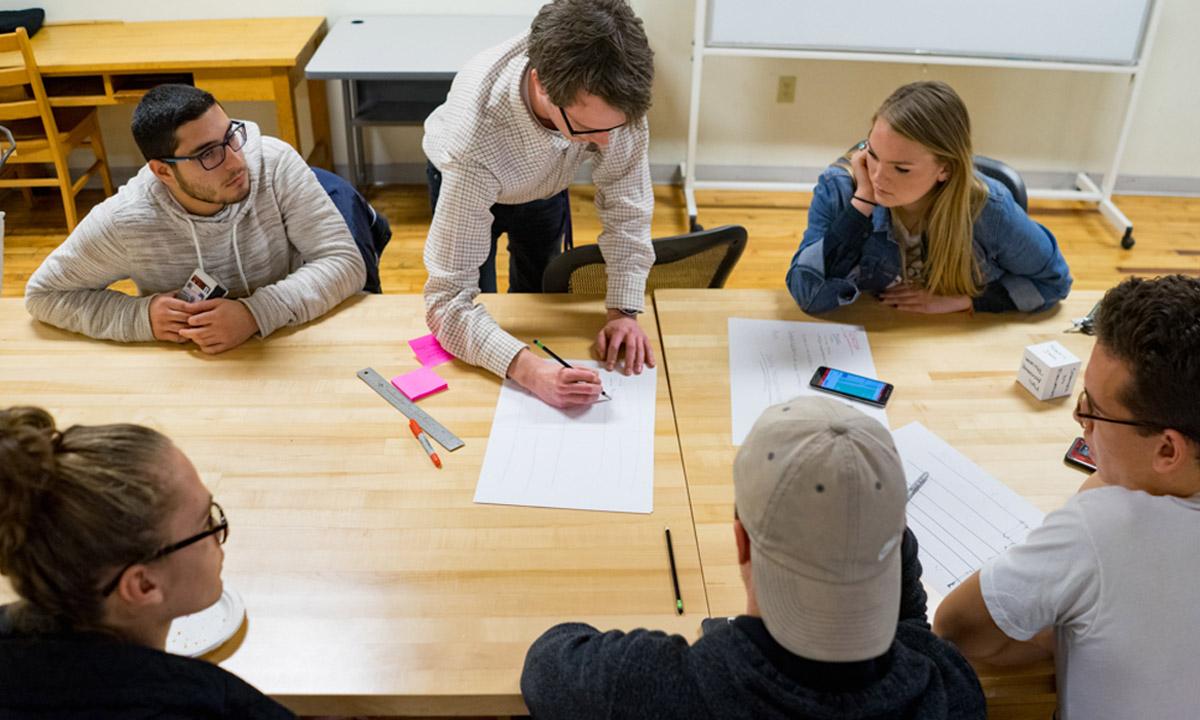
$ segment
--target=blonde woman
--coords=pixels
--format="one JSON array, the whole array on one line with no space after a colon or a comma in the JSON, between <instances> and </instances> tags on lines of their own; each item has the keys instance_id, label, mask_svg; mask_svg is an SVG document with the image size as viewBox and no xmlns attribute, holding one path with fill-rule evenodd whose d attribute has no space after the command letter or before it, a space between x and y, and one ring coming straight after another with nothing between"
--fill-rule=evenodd
<instances>
[{"instance_id":1,"label":"blonde woman","mask_svg":"<svg viewBox=\"0 0 1200 720\"><path fill-rule=\"evenodd\" d=\"M897 89L876 112L867 140L820 176L809 211L809 223L786 277L789 290L805 312L821 313L853 302L865 291L897 310L923 313L1037 311L1048 308L1066 296L1073 278L1051 232L1027 216L1003 185L974 171L969 117L965 105L951 87L941 82L916 82Z\"/></svg>"},{"instance_id":2,"label":"blonde woman","mask_svg":"<svg viewBox=\"0 0 1200 720\"><path fill-rule=\"evenodd\" d=\"M293 714L230 673L204 661L171 655L163 651L172 619L209 607L221 596L222 545L230 529L227 521L184 454L159 432L136 425L74 426L60 432L49 414L39 408L17 407L0 411L0 570L21 599L0 609L0 718L293 718Z\"/></svg>"}]
</instances>

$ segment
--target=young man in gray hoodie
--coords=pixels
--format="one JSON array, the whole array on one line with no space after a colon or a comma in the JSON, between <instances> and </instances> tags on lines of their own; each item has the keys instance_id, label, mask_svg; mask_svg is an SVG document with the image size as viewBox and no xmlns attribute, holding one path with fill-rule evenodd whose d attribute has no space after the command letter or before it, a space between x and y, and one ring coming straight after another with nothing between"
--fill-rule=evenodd
<instances>
[{"instance_id":1,"label":"young man in gray hoodie","mask_svg":"<svg viewBox=\"0 0 1200 720\"><path fill-rule=\"evenodd\" d=\"M231 120L210 93L185 85L161 85L148 92L133 113L132 131L147 164L117 194L95 207L31 277L26 289L26 307L35 319L92 337L126 342L147 341L192 342L205 353L215 354L237 347L256 334L266 337L280 327L312 321L363 288L367 270L347 224L300 155L283 141L261 135L256 124ZM189 302L174 296L198 269L226 288L227 297ZM137 286L137 297L108 289L112 283L128 278Z\"/></svg>"}]
</instances>

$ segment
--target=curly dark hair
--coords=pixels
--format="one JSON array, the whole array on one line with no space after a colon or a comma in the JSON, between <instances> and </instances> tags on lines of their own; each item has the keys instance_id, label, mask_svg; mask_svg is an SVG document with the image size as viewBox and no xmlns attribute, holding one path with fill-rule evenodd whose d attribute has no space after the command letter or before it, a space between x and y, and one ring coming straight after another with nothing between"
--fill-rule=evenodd
<instances>
[{"instance_id":1,"label":"curly dark hair","mask_svg":"<svg viewBox=\"0 0 1200 720\"><path fill-rule=\"evenodd\" d=\"M531 26L528 56L552 102L559 107L571 107L581 91L594 95L625 114L630 123L646 115L651 103L651 88L654 74L653 57L642 23L625 0L556 0L541 7Z\"/></svg>"},{"instance_id":2,"label":"curly dark hair","mask_svg":"<svg viewBox=\"0 0 1200 720\"><path fill-rule=\"evenodd\" d=\"M1106 293L1097 312L1097 341L1127 366L1134 378L1120 392L1119 399L1135 416L1181 432L1200 445L1200 278L1178 274L1148 279L1130 277ZM1153 429L1139 428L1144 435Z\"/></svg>"},{"instance_id":3,"label":"curly dark hair","mask_svg":"<svg viewBox=\"0 0 1200 720\"><path fill-rule=\"evenodd\" d=\"M15 627L24 632L66 629L100 630L102 607L101 584L121 566L151 555L165 541L159 525L171 499L159 478L164 456L171 443L165 436L149 428L126 424L70 427L59 432L50 413L34 406L0 409L0 574L8 578L20 600L8 614Z\"/></svg>"},{"instance_id":4,"label":"curly dark hair","mask_svg":"<svg viewBox=\"0 0 1200 720\"><path fill-rule=\"evenodd\" d=\"M178 144L175 134L179 127L200 117L212 107L218 104L213 95L206 91L191 86L179 84L161 84L149 90L135 108L131 123L131 129L136 143L147 161L175 155Z\"/></svg>"}]
</instances>

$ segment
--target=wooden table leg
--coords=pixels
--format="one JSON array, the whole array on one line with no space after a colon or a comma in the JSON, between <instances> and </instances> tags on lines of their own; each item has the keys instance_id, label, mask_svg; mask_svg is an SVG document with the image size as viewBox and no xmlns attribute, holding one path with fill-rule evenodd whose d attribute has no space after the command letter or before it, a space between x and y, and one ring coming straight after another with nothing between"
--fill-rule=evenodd
<instances>
[{"instance_id":1,"label":"wooden table leg","mask_svg":"<svg viewBox=\"0 0 1200 720\"><path fill-rule=\"evenodd\" d=\"M278 124L279 137L290 145L303 155L301 145L294 90L291 75L288 69L277 69L272 72L272 79L274 87L274 99Z\"/></svg>"},{"instance_id":2,"label":"wooden table leg","mask_svg":"<svg viewBox=\"0 0 1200 720\"><path fill-rule=\"evenodd\" d=\"M334 161L331 137L331 129L328 108L326 84L324 80L308 80L307 85L314 144L313 150L308 159L310 164L333 172Z\"/></svg>"}]
</instances>

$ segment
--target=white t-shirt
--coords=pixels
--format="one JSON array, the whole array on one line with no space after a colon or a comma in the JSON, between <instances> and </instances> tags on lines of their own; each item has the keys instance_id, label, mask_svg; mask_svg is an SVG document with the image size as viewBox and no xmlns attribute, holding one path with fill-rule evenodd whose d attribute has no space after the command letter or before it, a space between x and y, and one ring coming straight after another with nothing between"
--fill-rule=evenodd
<instances>
[{"instance_id":1,"label":"white t-shirt","mask_svg":"<svg viewBox=\"0 0 1200 720\"><path fill-rule=\"evenodd\" d=\"M1189 498L1159 497L1118 487L1102 487L1077 494L1061 509L1046 516L1043 526L1030 533L1025 542L1012 548L982 567L981 592L992 618L1004 633L1016 640L1027 640L1050 624L1057 628L1057 677L1061 720L1200 718L1200 494Z\"/></svg>"}]
</instances>

